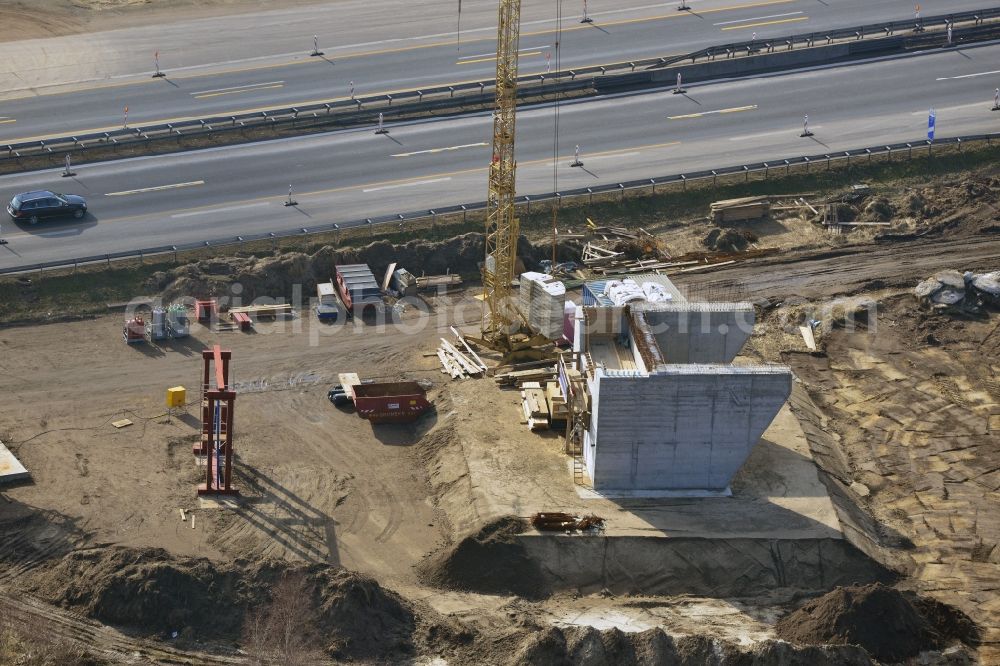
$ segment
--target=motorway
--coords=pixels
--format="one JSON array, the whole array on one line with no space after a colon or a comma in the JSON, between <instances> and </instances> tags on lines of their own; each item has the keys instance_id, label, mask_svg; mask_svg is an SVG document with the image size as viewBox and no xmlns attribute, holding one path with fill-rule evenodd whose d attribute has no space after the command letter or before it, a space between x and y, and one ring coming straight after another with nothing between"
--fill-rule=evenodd
<instances>
[{"instance_id":1,"label":"motorway","mask_svg":"<svg viewBox=\"0 0 1000 666\"><path fill-rule=\"evenodd\" d=\"M76 178L62 178L57 170L0 177L0 195L41 188L87 195L91 212L86 220L16 226L5 217L0 230L10 244L0 248L0 267L246 234L285 230L484 200L491 128L487 113L469 117L394 125L387 136L355 130L184 153L78 166ZM687 96L661 92L612 96L562 105L558 170L552 164L553 111L549 105L524 109L518 119L518 193L528 195L703 169L924 138L929 107L936 109L938 136L1000 131L1000 113L991 112L1000 44L944 51L854 65L689 87ZM802 116L808 112L815 137L800 138ZM289 183L294 186L299 207L282 207ZM581 145L582 168L570 168L575 144Z\"/></svg>"},{"instance_id":2,"label":"motorway","mask_svg":"<svg viewBox=\"0 0 1000 666\"><path fill-rule=\"evenodd\" d=\"M157 123L348 98L352 90L359 96L493 78L495 70L495 2L465 2L462 49L457 51L454 2L400 3L398 16L382 8L376 19L372 8L354 1L96 33L92 35L0 44L0 103L0 144L121 128L127 106L129 124ZM759 39L913 17L913 0L690 0L691 11L677 11L677 2L646 4L594 0L588 4L593 23L581 24L578 2L564 2L563 36L558 62L552 4L526 0L520 48L522 74L608 63L691 52L712 45L749 39L755 32ZM985 0L925 1L922 15L982 8ZM151 79L152 53L157 49L167 78ZM324 57L309 57L314 32L320 35Z\"/></svg>"}]
</instances>

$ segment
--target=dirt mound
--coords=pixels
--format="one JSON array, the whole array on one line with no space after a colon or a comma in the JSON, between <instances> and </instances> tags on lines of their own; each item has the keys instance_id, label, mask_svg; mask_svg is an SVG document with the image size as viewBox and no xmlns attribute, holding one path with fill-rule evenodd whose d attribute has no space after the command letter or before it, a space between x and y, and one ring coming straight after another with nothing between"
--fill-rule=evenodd
<instances>
[{"instance_id":1,"label":"dirt mound","mask_svg":"<svg viewBox=\"0 0 1000 666\"><path fill-rule=\"evenodd\" d=\"M300 298L309 298L315 291L316 283L329 281L334 275L336 264L367 263L379 280L392 262L416 275L444 274L449 271L465 274L477 274L485 253L484 236L478 233L469 233L436 243L417 240L398 245L381 240L360 248L336 248L324 246L312 254L294 252L259 258L220 257L181 266L168 272L158 272L149 278L146 287L161 293L167 301L183 297L202 298L236 295L245 302L262 297L294 299L296 286L301 289ZM528 267L534 267L542 254L522 235L517 252ZM231 287L237 284L241 286L237 291Z\"/></svg>"},{"instance_id":2,"label":"dirt mound","mask_svg":"<svg viewBox=\"0 0 1000 666\"><path fill-rule=\"evenodd\" d=\"M704 246L713 251L726 252L740 252L745 250L752 244L759 240L757 236L748 230L714 228L709 233L702 241Z\"/></svg>"},{"instance_id":3,"label":"dirt mound","mask_svg":"<svg viewBox=\"0 0 1000 666\"><path fill-rule=\"evenodd\" d=\"M430 558L421 567L421 575L428 584L450 589L472 591L489 594L511 594L531 599L544 598L549 593L542 573L516 537L528 529L527 523L520 518L509 516L500 518L484 526L477 532L460 540L457 544Z\"/></svg>"},{"instance_id":4,"label":"dirt mound","mask_svg":"<svg viewBox=\"0 0 1000 666\"><path fill-rule=\"evenodd\" d=\"M238 638L247 612L268 603L275 584L291 575L301 575L312 594L313 616L327 652L335 656L357 658L401 656L413 652L414 614L406 602L368 577L325 565L295 565L280 561L216 563L203 559L173 557L160 548L135 549L116 547L73 552L35 581L35 591L52 602L72 608L101 621L157 633L183 632L203 639Z\"/></svg>"},{"instance_id":5,"label":"dirt mound","mask_svg":"<svg viewBox=\"0 0 1000 666\"><path fill-rule=\"evenodd\" d=\"M690 665L741 666L749 664L783 666L870 666L873 662L861 648L850 646L797 647L780 641L768 641L748 647L735 645L703 636L689 636L673 638L658 628L636 633L626 633L617 629L599 630L592 627L551 627L533 626L486 644L481 642L474 646L483 663L519 665L633 666L644 665Z\"/></svg>"},{"instance_id":6,"label":"dirt mound","mask_svg":"<svg viewBox=\"0 0 1000 666\"><path fill-rule=\"evenodd\" d=\"M1000 179L988 169L958 178L938 179L929 184L887 191L883 194L866 191L851 191L830 197L823 202L833 207L824 213L835 215L838 222L888 223L888 227L880 227L891 234L938 233L945 231L959 236L965 235L996 232L1000 218L996 211L996 205L1000 200ZM817 223L825 218L822 214L812 218ZM854 232L864 231L864 227L857 227Z\"/></svg>"},{"instance_id":7,"label":"dirt mound","mask_svg":"<svg viewBox=\"0 0 1000 666\"><path fill-rule=\"evenodd\" d=\"M810 602L783 618L776 626L776 632L779 637L798 644L860 645L880 661L897 662L916 656L922 651L942 648L946 639L901 591L876 583L868 586L838 588Z\"/></svg>"}]
</instances>

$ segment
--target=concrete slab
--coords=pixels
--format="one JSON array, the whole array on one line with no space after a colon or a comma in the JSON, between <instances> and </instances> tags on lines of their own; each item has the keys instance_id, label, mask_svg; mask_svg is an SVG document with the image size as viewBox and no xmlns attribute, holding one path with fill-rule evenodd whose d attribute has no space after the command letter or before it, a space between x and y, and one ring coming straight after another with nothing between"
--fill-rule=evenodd
<instances>
[{"instance_id":1,"label":"concrete slab","mask_svg":"<svg viewBox=\"0 0 1000 666\"><path fill-rule=\"evenodd\" d=\"M31 475L15 456L0 442L0 483L7 483L29 479Z\"/></svg>"}]
</instances>

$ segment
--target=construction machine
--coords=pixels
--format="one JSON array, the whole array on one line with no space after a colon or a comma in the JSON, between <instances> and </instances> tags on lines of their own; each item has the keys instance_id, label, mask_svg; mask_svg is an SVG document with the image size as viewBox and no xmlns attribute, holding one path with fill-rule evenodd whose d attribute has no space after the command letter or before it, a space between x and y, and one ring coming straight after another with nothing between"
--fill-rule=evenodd
<instances>
[{"instance_id":1,"label":"construction machine","mask_svg":"<svg viewBox=\"0 0 1000 666\"><path fill-rule=\"evenodd\" d=\"M498 34L492 159L489 169L489 187L487 204L486 253L483 274L484 295L483 302L482 339L488 346L505 351L511 349L511 337L519 327L520 318L511 300L512 282L514 277L519 231L519 221L516 215L515 198L516 163L515 158L515 130L521 0L499 0Z\"/></svg>"}]
</instances>

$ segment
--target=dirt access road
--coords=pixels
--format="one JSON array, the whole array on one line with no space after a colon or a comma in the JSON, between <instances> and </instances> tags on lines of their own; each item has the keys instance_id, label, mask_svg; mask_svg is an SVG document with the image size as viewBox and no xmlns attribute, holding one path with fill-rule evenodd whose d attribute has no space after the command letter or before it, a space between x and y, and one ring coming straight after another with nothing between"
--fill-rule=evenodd
<instances>
[{"instance_id":1,"label":"dirt access road","mask_svg":"<svg viewBox=\"0 0 1000 666\"><path fill-rule=\"evenodd\" d=\"M772 258L718 268L713 271L672 276L672 280L695 295L707 294L747 293L753 298L777 300L800 298L813 299L852 295L893 287L910 288L936 271L951 268L962 270L995 270L1000 263L1000 238L996 234L951 239L935 238L854 246L804 255L792 252Z\"/></svg>"}]
</instances>

